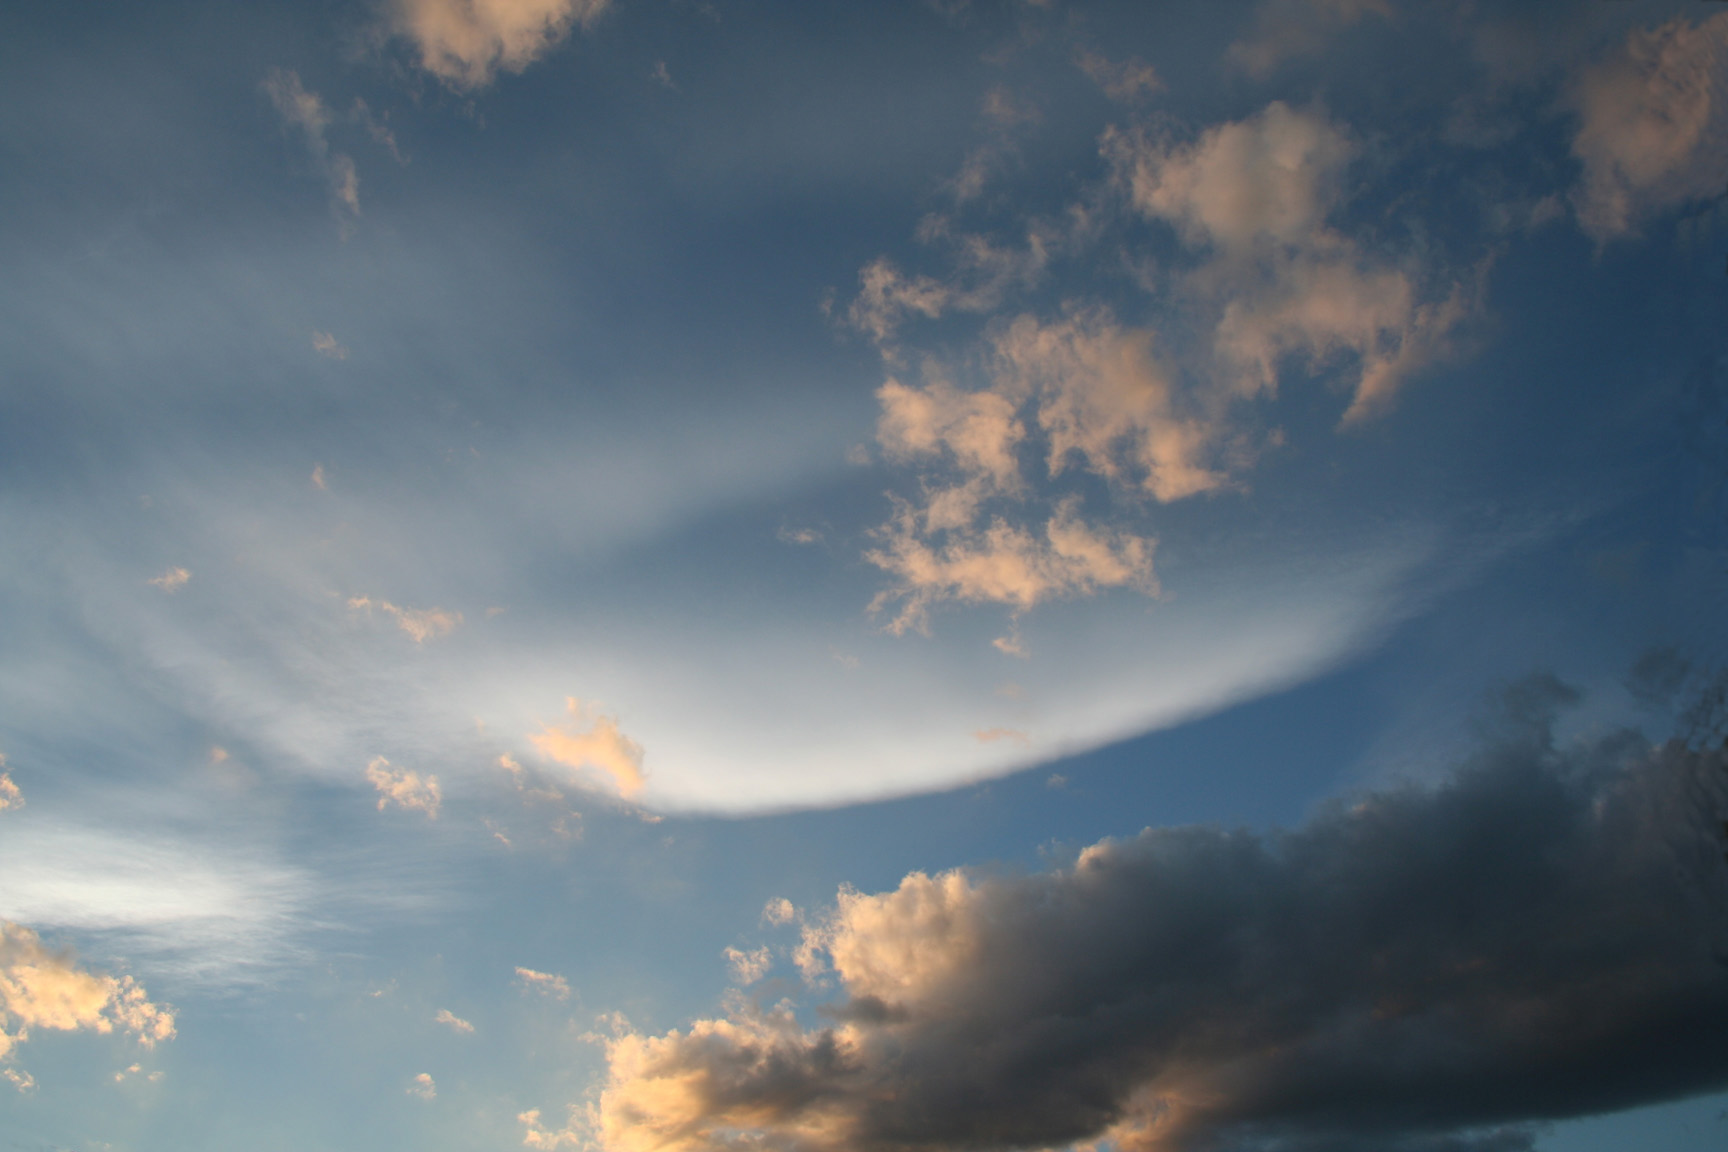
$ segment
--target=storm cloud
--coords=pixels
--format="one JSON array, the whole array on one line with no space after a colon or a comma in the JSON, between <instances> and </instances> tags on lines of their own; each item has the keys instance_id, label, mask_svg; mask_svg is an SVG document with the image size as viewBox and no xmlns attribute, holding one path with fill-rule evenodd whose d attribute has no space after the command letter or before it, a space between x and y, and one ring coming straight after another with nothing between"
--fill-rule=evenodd
<instances>
[{"instance_id":1,"label":"storm cloud","mask_svg":"<svg viewBox=\"0 0 1728 1152\"><path fill-rule=\"evenodd\" d=\"M597 1118L604 1142L618 1152L691 1152L740 1145L804 1149L1034 1148L1107 1138L1126 1150L1531 1148L1529 1123L1621 1108L1728 1085L1728 909L1719 835L1728 758L1675 741L1655 747L1629 732L1563 745L1553 735L1554 708L1568 693L1550 680L1523 688L1521 714L1441 784L1384 788L1329 806L1296 831L1263 834L1206 827L1161 828L1087 847L1070 866L1036 875L910 874L890 893L841 892L829 915L807 927L796 959L817 986L835 977L843 998L820 1009L828 1024L808 1028L790 1007L748 1008L659 1036L625 1035L610 1043L610 1076Z\"/></svg>"}]
</instances>

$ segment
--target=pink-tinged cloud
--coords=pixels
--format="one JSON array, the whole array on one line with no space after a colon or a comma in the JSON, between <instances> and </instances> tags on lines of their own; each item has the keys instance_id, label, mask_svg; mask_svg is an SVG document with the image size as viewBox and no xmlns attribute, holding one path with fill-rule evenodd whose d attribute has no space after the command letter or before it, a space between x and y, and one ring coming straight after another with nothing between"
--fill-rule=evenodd
<instances>
[{"instance_id":1,"label":"pink-tinged cloud","mask_svg":"<svg viewBox=\"0 0 1728 1152\"><path fill-rule=\"evenodd\" d=\"M529 740L544 757L567 768L597 770L613 784L621 795L631 798L641 790L646 781L643 765L644 753L642 746L622 733L614 716L590 714L576 698L569 698L566 705L572 721L566 726L545 725L541 733L530 735Z\"/></svg>"}]
</instances>

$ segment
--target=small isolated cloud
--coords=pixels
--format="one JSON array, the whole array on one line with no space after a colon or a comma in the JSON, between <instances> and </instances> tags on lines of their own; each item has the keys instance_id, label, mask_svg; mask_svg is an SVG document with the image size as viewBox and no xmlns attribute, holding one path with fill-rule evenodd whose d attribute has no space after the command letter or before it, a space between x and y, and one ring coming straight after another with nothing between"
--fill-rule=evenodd
<instances>
[{"instance_id":1,"label":"small isolated cloud","mask_svg":"<svg viewBox=\"0 0 1728 1152\"><path fill-rule=\"evenodd\" d=\"M416 1097L422 1100L430 1101L435 1099L437 1095L436 1087L433 1077L427 1073L421 1073L416 1075L405 1090L405 1094Z\"/></svg>"},{"instance_id":2,"label":"small isolated cloud","mask_svg":"<svg viewBox=\"0 0 1728 1152\"><path fill-rule=\"evenodd\" d=\"M1154 829L1087 847L1070 866L1033 876L969 870L909 875L891 892L841 891L830 913L804 928L805 968L836 978L842 999L821 1008L832 1024L806 1029L790 1004L764 1011L738 1000L731 1015L654 1036L627 1032L607 1044L608 1075L594 1118L599 1144L616 1152L710 1152L747 1147L856 1152L933 1148L1048 1148L1079 1144L1158 1152L1235 1148L1509 1152L1535 1146L1530 1124L1718 1089L1728 1081L1727 883L1719 822L1728 811L1728 759L1677 742L1652 748L1630 732L1563 747L1551 737L1551 716L1525 717L1441 785L1380 790L1325 809L1299 830L1265 835L1205 827Z\"/></svg>"},{"instance_id":3,"label":"small isolated cloud","mask_svg":"<svg viewBox=\"0 0 1728 1152\"><path fill-rule=\"evenodd\" d=\"M824 534L819 530L811 528L792 528L783 526L777 532L777 539L784 543L802 546L812 545L821 542Z\"/></svg>"},{"instance_id":4,"label":"small isolated cloud","mask_svg":"<svg viewBox=\"0 0 1728 1152\"><path fill-rule=\"evenodd\" d=\"M0 753L0 811L20 808L26 805L21 790L6 770L6 757Z\"/></svg>"},{"instance_id":5,"label":"small isolated cloud","mask_svg":"<svg viewBox=\"0 0 1728 1152\"><path fill-rule=\"evenodd\" d=\"M266 76L261 86L287 128L298 131L302 136L312 162L326 181L330 191L333 207L346 229L359 216L358 177L354 162L347 154L332 151L326 137L326 130L332 119L328 109L318 94L307 90L296 72L273 67Z\"/></svg>"},{"instance_id":6,"label":"small isolated cloud","mask_svg":"<svg viewBox=\"0 0 1728 1152\"><path fill-rule=\"evenodd\" d=\"M1085 52L1078 57L1077 62L1086 75L1112 100L1123 103L1131 103L1163 90L1165 86L1153 67L1135 58L1114 61L1100 54Z\"/></svg>"},{"instance_id":7,"label":"small isolated cloud","mask_svg":"<svg viewBox=\"0 0 1728 1152\"><path fill-rule=\"evenodd\" d=\"M0 1066L8 1066L18 1047L29 1040L31 1029L130 1033L146 1049L175 1036L173 1010L153 1003L133 977L98 975L79 968L70 952L53 952L43 945L35 931L0 919ZM7 1077L22 1091L34 1084L25 1072Z\"/></svg>"},{"instance_id":8,"label":"small isolated cloud","mask_svg":"<svg viewBox=\"0 0 1728 1152\"><path fill-rule=\"evenodd\" d=\"M440 1009L434 1017L434 1023L447 1026L459 1034L470 1034L474 1032L474 1026L469 1022L457 1016L447 1009Z\"/></svg>"},{"instance_id":9,"label":"small isolated cloud","mask_svg":"<svg viewBox=\"0 0 1728 1152\"><path fill-rule=\"evenodd\" d=\"M183 567L172 567L159 576L150 578L147 583L171 594L185 586L191 578L191 572Z\"/></svg>"},{"instance_id":10,"label":"small isolated cloud","mask_svg":"<svg viewBox=\"0 0 1728 1152\"><path fill-rule=\"evenodd\" d=\"M1020 730L1001 727L995 727L989 729L977 730L972 733L973 737L977 742L987 744L1008 741L1022 745L1030 744L1030 735Z\"/></svg>"},{"instance_id":11,"label":"small isolated cloud","mask_svg":"<svg viewBox=\"0 0 1728 1152\"><path fill-rule=\"evenodd\" d=\"M799 916L798 910L789 899L781 897L769 900L764 907L761 916L762 921L770 925L779 926L794 922Z\"/></svg>"},{"instance_id":12,"label":"small isolated cloud","mask_svg":"<svg viewBox=\"0 0 1728 1152\"><path fill-rule=\"evenodd\" d=\"M514 972L525 990L532 991L561 1000L568 1000L571 991L566 978L561 975L537 971L526 967L517 967Z\"/></svg>"},{"instance_id":13,"label":"small isolated cloud","mask_svg":"<svg viewBox=\"0 0 1728 1152\"><path fill-rule=\"evenodd\" d=\"M1720 194L1728 182L1728 12L1695 25L1682 17L1653 30L1633 30L1624 46L1580 75L1571 96L1581 122L1571 149L1583 164L1583 178L1572 197L1582 229L1600 244L1634 232L1642 221L1664 210Z\"/></svg>"},{"instance_id":14,"label":"small isolated cloud","mask_svg":"<svg viewBox=\"0 0 1728 1152\"><path fill-rule=\"evenodd\" d=\"M331 359L344 360L348 357L349 353L347 348L339 343L331 333L315 331L312 334L312 345L315 351Z\"/></svg>"},{"instance_id":15,"label":"small isolated cloud","mask_svg":"<svg viewBox=\"0 0 1728 1152\"><path fill-rule=\"evenodd\" d=\"M662 60L656 62L649 75L650 79L672 91L678 91L678 85L673 81L666 63Z\"/></svg>"},{"instance_id":16,"label":"small isolated cloud","mask_svg":"<svg viewBox=\"0 0 1728 1152\"><path fill-rule=\"evenodd\" d=\"M610 6L610 0L391 0L388 15L391 31L411 42L419 54L421 66L456 90L473 90L489 84L500 69L518 74L563 40L573 27L589 28Z\"/></svg>"},{"instance_id":17,"label":"small isolated cloud","mask_svg":"<svg viewBox=\"0 0 1728 1152\"><path fill-rule=\"evenodd\" d=\"M367 765L366 778L379 794L377 809L382 812L392 802L405 809L424 812L429 819L436 819L441 803L441 791L436 775L428 775L423 779L415 770L395 768L385 757L378 756Z\"/></svg>"},{"instance_id":18,"label":"small isolated cloud","mask_svg":"<svg viewBox=\"0 0 1728 1152\"><path fill-rule=\"evenodd\" d=\"M772 954L768 947L764 946L747 952L733 947L728 947L722 952L731 970L734 980L741 986L752 984L762 979L772 967Z\"/></svg>"},{"instance_id":19,"label":"small isolated cloud","mask_svg":"<svg viewBox=\"0 0 1728 1152\"><path fill-rule=\"evenodd\" d=\"M577 698L567 698L567 710L573 721L566 727L545 725L541 733L529 735L530 741L541 754L556 763L574 769L588 769L600 772L626 797L634 796L645 785L644 751L641 745L623 734L615 717L604 715L591 715Z\"/></svg>"},{"instance_id":20,"label":"small isolated cloud","mask_svg":"<svg viewBox=\"0 0 1728 1152\"><path fill-rule=\"evenodd\" d=\"M310 477L312 485L321 491L328 491L327 477L322 463L316 463Z\"/></svg>"},{"instance_id":21,"label":"small isolated cloud","mask_svg":"<svg viewBox=\"0 0 1728 1152\"><path fill-rule=\"evenodd\" d=\"M459 612L449 612L437 607L426 609L400 607L388 601L374 601L364 595L349 598L348 605L351 610L371 612L374 607L393 617L398 627L418 644L447 636L463 623L463 615ZM321 478L321 473L316 473L317 478Z\"/></svg>"},{"instance_id":22,"label":"small isolated cloud","mask_svg":"<svg viewBox=\"0 0 1728 1152\"><path fill-rule=\"evenodd\" d=\"M1264 78L1286 60L1319 52L1341 31L1369 15L1390 18L1393 13L1389 0L1262 0L1255 14L1253 32L1229 46L1228 57L1231 63L1257 78Z\"/></svg>"}]
</instances>

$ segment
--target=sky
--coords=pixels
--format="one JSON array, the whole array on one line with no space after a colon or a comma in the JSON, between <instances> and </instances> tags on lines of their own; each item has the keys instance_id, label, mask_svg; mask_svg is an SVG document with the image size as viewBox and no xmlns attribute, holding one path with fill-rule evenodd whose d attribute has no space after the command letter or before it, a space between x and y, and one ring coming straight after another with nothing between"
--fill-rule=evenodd
<instances>
[{"instance_id":1,"label":"sky","mask_svg":"<svg viewBox=\"0 0 1728 1152\"><path fill-rule=\"evenodd\" d=\"M561 1150L584 1152L1679 1152L1728 1145L1728 345L1728 10L1704 0L1257 0L1236 5L1062 0L383 0L125 5L12 0L0 10L0 1149L57 1152Z\"/></svg>"}]
</instances>

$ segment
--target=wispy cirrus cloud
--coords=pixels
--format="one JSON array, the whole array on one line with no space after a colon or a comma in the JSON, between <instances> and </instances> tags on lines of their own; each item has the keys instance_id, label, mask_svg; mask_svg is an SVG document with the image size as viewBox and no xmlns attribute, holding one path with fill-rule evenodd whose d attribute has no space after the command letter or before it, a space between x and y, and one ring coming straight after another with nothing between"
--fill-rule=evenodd
<instances>
[{"instance_id":1,"label":"wispy cirrus cloud","mask_svg":"<svg viewBox=\"0 0 1728 1152\"><path fill-rule=\"evenodd\" d=\"M267 74L261 86L287 128L298 131L305 144L309 157L329 186L333 206L344 229L350 228L360 214L358 173L352 158L345 153L332 151L325 132L332 121L332 114L318 93L307 90L296 72L273 67Z\"/></svg>"}]
</instances>

